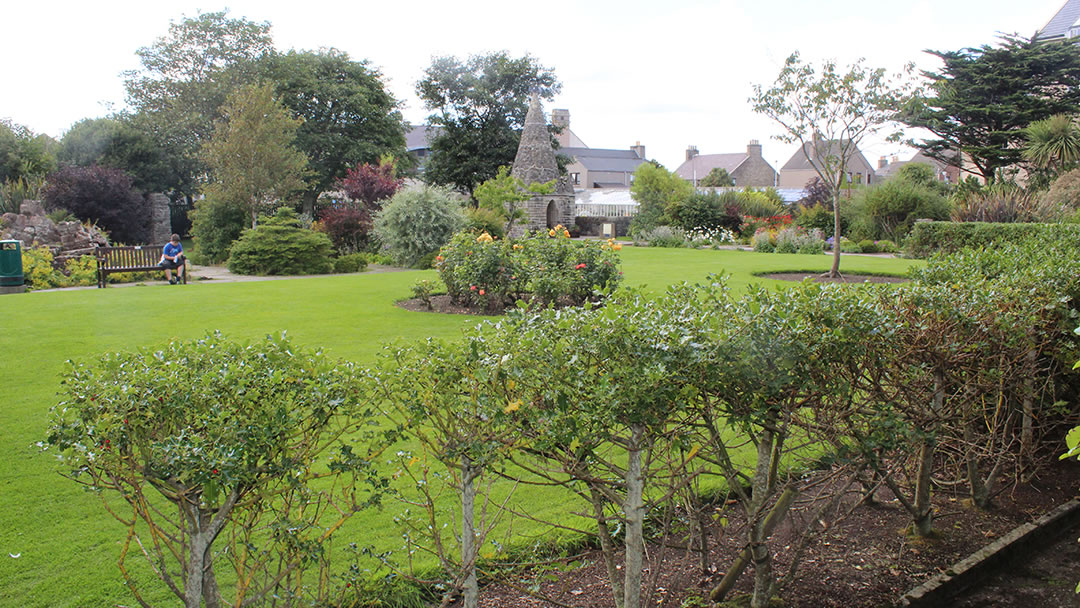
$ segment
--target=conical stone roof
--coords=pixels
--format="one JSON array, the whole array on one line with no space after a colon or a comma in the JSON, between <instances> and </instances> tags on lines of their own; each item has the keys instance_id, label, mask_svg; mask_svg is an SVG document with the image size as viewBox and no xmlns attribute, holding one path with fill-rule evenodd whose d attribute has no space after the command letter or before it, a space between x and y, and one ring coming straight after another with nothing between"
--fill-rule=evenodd
<instances>
[{"instance_id":1,"label":"conical stone roof","mask_svg":"<svg viewBox=\"0 0 1080 608\"><path fill-rule=\"evenodd\" d=\"M550 182L557 179L556 194L574 194L568 179L559 179L559 172L547 124L539 99L538 93L532 92L530 98L530 103L521 137L518 151L514 161L511 174L527 184Z\"/></svg>"}]
</instances>

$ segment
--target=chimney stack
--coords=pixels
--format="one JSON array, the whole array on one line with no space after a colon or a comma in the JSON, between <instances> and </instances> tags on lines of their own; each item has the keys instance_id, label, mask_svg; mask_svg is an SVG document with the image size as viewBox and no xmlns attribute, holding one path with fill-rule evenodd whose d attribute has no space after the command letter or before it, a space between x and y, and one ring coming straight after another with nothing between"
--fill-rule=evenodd
<instances>
[{"instance_id":1,"label":"chimney stack","mask_svg":"<svg viewBox=\"0 0 1080 608\"><path fill-rule=\"evenodd\" d=\"M698 148L694 145L689 145L686 151L686 162L694 158L694 157L698 155Z\"/></svg>"},{"instance_id":2,"label":"chimney stack","mask_svg":"<svg viewBox=\"0 0 1080 608\"><path fill-rule=\"evenodd\" d=\"M889 163L888 159L884 156L880 156L878 163L878 169L881 169L886 167Z\"/></svg>"},{"instance_id":3,"label":"chimney stack","mask_svg":"<svg viewBox=\"0 0 1080 608\"><path fill-rule=\"evenodd\" d=\"M749 157L756 158L762 158L762 146L758 140L752 139L749 143L747 147L747 153Z\"/></svg>"},{"instance_id":4,"label":"chimney stack","mask_svg":"<svg viewBox=\"0 0 1080 608\"><path fill-rule=\"evenodd\" d=\"M635 145L630 147L631 151L632 149L640 159L645 159L645 146L640 143L640 141L636 141Z\"/></svg>"},{"instance_id":5,"label":"chimney stack","mask_svg":"<svg viewBox=\"0 0 1080 608\"><path fill-rule=\"evenodd\" d=\"M551 116L551 124L560 130L556 138L561 147L570 147L570 114L568 109L553 109Z\"/></svg>"}]
</instances>

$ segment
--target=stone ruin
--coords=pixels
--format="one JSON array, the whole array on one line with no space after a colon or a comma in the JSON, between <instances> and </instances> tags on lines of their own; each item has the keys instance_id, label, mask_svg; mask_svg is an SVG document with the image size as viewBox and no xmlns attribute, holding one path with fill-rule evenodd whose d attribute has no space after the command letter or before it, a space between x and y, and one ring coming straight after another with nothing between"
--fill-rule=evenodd
<instances>
[{"instance_id":1,"label":"stone ruin","mask_svg":"<svg viewBox=\"0 0 1080 608\"><path fill-rule=\"evenodd\" d=\"M109 246L108 238L105 233L92 226L84 225L77 221L54 222L47 217L40 201L27 200L22 203L19 213L6 213L0 216L0 240L20 240L24 249L36 246L47 246L54 254L54 265L62 269L67 260L77 258L84 255L94 255L95 246Z\"/></svg>"},{"instance_id":2,"label":"stone ruin","mask_svg":"<svg viewBox=\"0 0 1080 608\"><path fill-rule=\"evenodd\" d=\"M525 230L538 230L551 228L559 224L569 228L575 221L575 194L567 176L560 176L555 153L537 91L533 90L518 150L512 166L511 175L520 179L527 185L555 180L556 186L554 193L546 195L535 195L524 203L526 215L524 226L516 224L512 231L512 236L518 236Z\"/></svg>"}]
</instances>

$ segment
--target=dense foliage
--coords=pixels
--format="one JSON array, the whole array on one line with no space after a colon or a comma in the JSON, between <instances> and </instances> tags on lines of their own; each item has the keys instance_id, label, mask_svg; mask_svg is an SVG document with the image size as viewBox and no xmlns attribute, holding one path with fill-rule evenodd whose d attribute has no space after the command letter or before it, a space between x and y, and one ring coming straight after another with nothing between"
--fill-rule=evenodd
<instances>
[{"instance_id":1,"label":"dense foliage","mask_svg":"<svg viewBox=\"0 0 1080 608\"><path fill-rule=\"evenodd\" d=\"M904 166L898 174L881 184L859 190L851 204L848 216L851 220L850 236L862 239L886 239L898 241L905 237L916 219L949 220L952 205L935 182L932 171L928 165L916 163Z\"/></svg>"},{"instance_id":2,"label":"dense foliage","mask_svg":"<svg viewBox=\"0 0 1080 608\"><path fill-rule=\"evenodd\" d=\"M671 206L678 206L689 198L694 192L693 185L662 167L649 163L644 163L635 170L630 190L632 197L640 205L631 222L631 232L635 233L668 223L667 209Z\"/></svg>"},{"instance_id":3,"label":"dense foliage","mask_svg":"<svg viewBox=\"0 0 1080 608\"><path fill-rule=\"evenodd\" d=\"M331 241L325 234L305 228L295 211L283 206L271 217L265 217L256 228L245 231L229 250L228 269L237 274L279 275L327 274L332 272L334 267L331 257L333 250Z\"/></svg>"},{"instance_id":4,"label":"dense foliage","mask_svg":"<svg viewBox=\"0 0 1080 608\"><path fill-rule=\"evenodd\" d=\"M82 167L63 167L49 177L43 193L45 206L49 210L66 210L82 221L94 223L108 233L112 243L135 244L145 244L149 238L149 205L144 195L133 188L132 179L122 171L98 166Z\"/></svg>"},{"instance_id":5,"label":"dense foliage","mask_svg":"<svg viewBox=\"0 0 1080 608\"><path fill-rule=\"evenodd\" d=\"M992 247L1023 241L1033 237L1044 236L1070 243L1080 243L1080 226L1071 224L996 223L978 222L927 222L916 224L904 245L905 253L913 257L926 257L935 252L952 253L968 247Z\"/></svg>"},{"instance_id":6,"label":"dense foliage","mask_svg":"<svg viewBox=\"0 0 1080 608\"><path fill-rule=\"evenodd\" d=\"M436 187L423 186L401 190L386 203L375 217L374 230L382 245L399 265L411 266L449 242L452 236L465 225L465 216L456 196L448 190Z\"/></svg>"},{"instance_id":7,"label":"dense foliage","mask_svg":"<svg viewBox=\"0 0 1080 608\"><path fill-rule=\"evenodd\" d=\"M190 256L198 264L215 264L223 262L228 258L229 250L235 240L239 238L245 227L249 226L250 218L242 203L226 198L224 193L211 190L206 197L195 202L194 208L189 214L192 222L191 233L194 240L194 249Z\"/></svg>"},{"instance_id":8,"label":"dense foliage","mask_svg":"<svg viewBox=\"0 0 1080 608\"><path fill-rule=\"evenodd\" d=\"M293 344L282 336L247 345L210 335L190 342L174 341L153 350L107 354L94 364L71 363L64 376L61 401L52 411L47 444L57 450L71 478L101 493L111 513L126 527L119 563L124 579L136 598L146 603L128 562L144 554L163 584L186 606L221 605L227 596L234 606L268 597L325 601L333 591L324 581L330 559L329 542L341 523L378 498L384 483L371 475L370 455L354 449L372 414L355 367ZM322 576L299 577L303 569L323 572ZM224 572L232 584L219 586L217 575ZM161 510L164 504L172 506L167 517Z\"/></svg>"},{"instance_id":9,"label":"dense foliage","mask_svg":"<svg viewBox=\"0 0 1080 608\"><path fill-rule=\"evenodd\" d=\"M486 233L478 235L471 232L458 233L440 252L435 264L448 293L454 301L497 311L519 300L534 300L537 305L576 305L598 298L599 294L615 288L621 279L616 252L622 247L612 241L603 242L573 241L565 229L560 226L547 232L527 233L520 238L496 240Z\"/></svg>"}]
</instances>

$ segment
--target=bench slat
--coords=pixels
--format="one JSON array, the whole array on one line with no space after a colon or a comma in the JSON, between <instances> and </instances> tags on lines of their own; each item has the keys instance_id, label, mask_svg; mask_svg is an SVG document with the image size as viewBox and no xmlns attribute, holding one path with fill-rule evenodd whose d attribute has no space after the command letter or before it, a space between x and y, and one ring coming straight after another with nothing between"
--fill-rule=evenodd
<instances>
[{"instance_id":1,"label":"bench slat","mask_svg":"<svg viewBox=\"0 0 1080 608\"><path fill-rule=\"evenodd\" d=\"M151 272L164 270L158 265L161 248L150 246L125 246L123 247L98 247L95 252L98 265L98 288L104 288L107 283L106 279L108 274L119 272ZM185 258L185 271L183 275L183 284L187 282L186 262Z\"/></svg>"}]
</instances>

